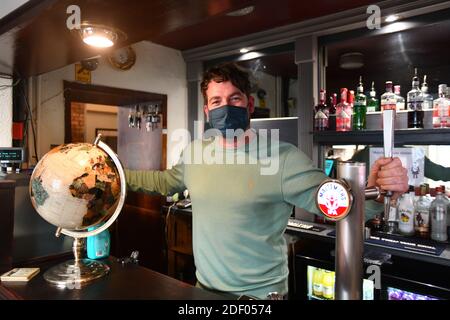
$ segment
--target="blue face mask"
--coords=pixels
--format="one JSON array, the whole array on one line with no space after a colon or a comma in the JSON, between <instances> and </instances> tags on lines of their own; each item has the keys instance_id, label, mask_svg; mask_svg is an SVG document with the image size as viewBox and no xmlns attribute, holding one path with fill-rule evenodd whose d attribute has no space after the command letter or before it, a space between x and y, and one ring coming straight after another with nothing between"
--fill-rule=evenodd
<instances>
[{"instance_id":1,"label":"blue face mask","mask_svg":"<svg viewBox=\"0 0 450 320\"><path fill-rule=\"evenodd\" d=\"M241 129L244 131L248 128L249 124L249 119L247 111L247 108L233 106L231 105L224 105L217 108L208 111L209 117L209 122L212 127L219 130L225 138L227 129L232 129L234 130Z\"/></svg>"}]
</instances>

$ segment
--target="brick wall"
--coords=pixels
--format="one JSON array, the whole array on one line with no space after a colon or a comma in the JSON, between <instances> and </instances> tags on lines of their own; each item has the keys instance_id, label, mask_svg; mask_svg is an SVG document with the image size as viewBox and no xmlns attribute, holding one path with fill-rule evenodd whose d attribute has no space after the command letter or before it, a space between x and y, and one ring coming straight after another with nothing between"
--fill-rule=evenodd
<instances>
[{"instance_id":1,"label":"brick wall","mask_svg":"<svg viewBox=\"0 0 450 320\"><path fill-rule=\"evenodd\" d=\"M71 123L72 133L71 131L72 138L72 142L85 142L85 104L81 103L72 102L71 107Z\"/></svg>"}]
</instances>

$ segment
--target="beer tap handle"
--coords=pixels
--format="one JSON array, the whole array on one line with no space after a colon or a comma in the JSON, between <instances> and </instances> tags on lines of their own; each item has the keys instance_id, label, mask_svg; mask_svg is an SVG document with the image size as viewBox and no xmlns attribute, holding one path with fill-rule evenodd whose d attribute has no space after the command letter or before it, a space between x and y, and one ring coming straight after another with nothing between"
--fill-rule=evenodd
<instances>
[{"instance_id":1,"label":"beer tap handle","mask_svg":"<svg viewBox=\"0 0 450 320\"><path fill-rule=\"evenodd\" d=\"M385 108L382 113L383 121L383 135L384 153L384 157L389 158L393 158L394 141L394 137L395 115L396 111L395 108L395 104L390 104L391 108ZM390 210L390 202L392 195L392 191L386 191L384 198L384 209L383 221L386 227L386 219L388 214Z\"/></svg>"}]
</instances>

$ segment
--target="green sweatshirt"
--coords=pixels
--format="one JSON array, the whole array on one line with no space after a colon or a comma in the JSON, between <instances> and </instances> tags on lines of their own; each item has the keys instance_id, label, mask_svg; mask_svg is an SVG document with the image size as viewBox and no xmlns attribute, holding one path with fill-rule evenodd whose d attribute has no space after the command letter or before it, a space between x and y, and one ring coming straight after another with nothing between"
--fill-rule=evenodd
<instances>
[{"instance_id":1,"label":"green sweatshirt","mask_svg":"<svg viewBox=\"0 0 450 320\"><path fill-rule=\"evenodd\" d=\"M291 144L280 142L279 147L273 146L268 148L266 144L258 145L256 138L249 145L235 149L222 149L210 150L213 143L198 140L191 143L184 151L179 163L170 170L162 171L134 171L126 170L127 182L132 191L156 192L168 194L188 189L192 200L193 220L193 248L197 279L203 286L216 290L233 293L237 295L246 294L265 299L268 293L275 291L281 294L286 294L288 289L288 272L287 249L283 235L294 205L319 215L315 205L314 194L319 184L327 178L323 171L314 167L310 159ZM233 164L201 163L193 163L191 155L193 150L201 148L218 160L233 159ZM369 215L382 211L382 205L370 203L365 209ZM238 164L240 160L247 164Z\"/></svg>"}]
</instances>

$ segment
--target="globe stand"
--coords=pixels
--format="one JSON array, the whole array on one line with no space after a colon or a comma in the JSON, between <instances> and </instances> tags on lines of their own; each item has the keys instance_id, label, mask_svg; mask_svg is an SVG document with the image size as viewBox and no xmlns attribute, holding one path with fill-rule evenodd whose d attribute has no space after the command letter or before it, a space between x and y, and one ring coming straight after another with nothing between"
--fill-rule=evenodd
<instances>
[{"instance_id":1,"label":"globe stand","mask_svg":"<svg viewBox=\"0 0 450 320\"><path fill-rule=\"evenodd\" d=\"M80 289L85 284L102 277L109 273L110 267L103 263L95 260L81 258L84 247L84 241L80 238L75 238L72 247L75 259L64 262L48 270L44 275L44 279L48 282L59 287L69 288L70 289Z\"/></svg>"}]
</instances>

